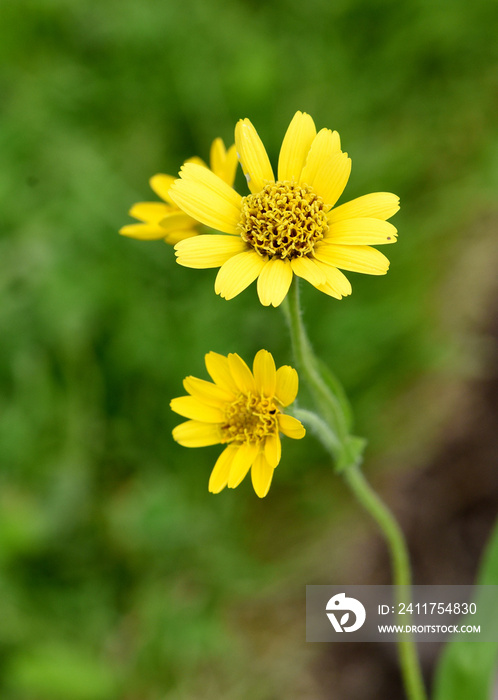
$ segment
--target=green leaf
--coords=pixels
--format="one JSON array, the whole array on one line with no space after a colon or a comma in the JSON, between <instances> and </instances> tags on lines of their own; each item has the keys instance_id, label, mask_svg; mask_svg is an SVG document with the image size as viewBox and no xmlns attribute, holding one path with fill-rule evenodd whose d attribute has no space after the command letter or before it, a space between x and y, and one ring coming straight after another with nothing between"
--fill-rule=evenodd
<instances>
[{"instance_id":1,"label":"green leaf","mask_svg":"<svg viewBox=\"0 0 498 700\"><path fill-rule=\"evenodd\" d=\"M434 694L434 700L489 700L492 696L492 689L494 681L496 664L498 656L498 642L472 642L455 640L448 643L443 652L436 672ZM498 585L498 522L497 522L486 549L476 583L478 585ZM491 610L493 628L498 630L498 610ZM477 598L476 602L479 610L479 602Z\"/></svg>"}]
</instances>

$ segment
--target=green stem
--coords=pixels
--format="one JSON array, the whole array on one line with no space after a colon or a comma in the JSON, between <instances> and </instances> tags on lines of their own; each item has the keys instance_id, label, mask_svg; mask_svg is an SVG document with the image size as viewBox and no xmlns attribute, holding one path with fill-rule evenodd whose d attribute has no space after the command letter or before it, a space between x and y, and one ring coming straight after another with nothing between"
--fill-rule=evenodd
<instances>
[{"instance_id":1,"label":"green stem","mask_svg":"<svg viewBox=\"0 0 498 700\"><path fill-rule=\"evenodd\" d=\"M301 316L298 287L294 281L289 294L290 299L284 310L289 324L294 351L299 370L307 381L321 411L324 419L312 412L297 408L293 413L302 419L315 433L334 460L348 454L347 447L352 438L349 434L347 418L341 408L341 402L332 393L320 371L320 367L311 347ZM394 583L397 587L398 602L406 602L410 599L411 572L407 547L402 531L391 512L364 478L356 458L343 465L342 472L346 482L358 501L377 523L385 538L390 554ZM408 700L423 700L427 698L415 645L413 638L399 637L397 644L402 675Z\"/></svg>"},{"instance_id":2,"label":"green stem","mask_svg":"<svg viewBox=\"0 0 498 700\"><path fill-rule=\"evenodd\" d=\"M330 426L336 435L340 444L347 440L348 432L347 419L336 395L332 393L320 370L319 364L313 350L302 321L298 281L295 279L283 306L283 310L290 329L294 352L298 366L302 375L304 375L312 394Z\"/></svg>"},{"instance_id":3,"label":"green stem","mask_svg":"<svg viewBox=\"0 0 498 700\"><path fill-rule=\"evenodd\" d=\"M337 451L339 446L336 435L332 432L326 424L322 421L320 417L313 412L305 409L295 408L291 411L292 415L302 422L306 424L320 441L328 452L333 456Z\"/></svg>"},{"instance_id":4,"label":"green stem","mask_svg":"<svg viewBox=\"0 0 498 700\"><path fill-rule=\"evenodd\" d=\"M392 513L368 483L357 465L343 471L344 479L359 502L369 513L377 523L384 535L389 549L393 574L394 583L397 587L397 603L403 603L407 604L410 600L411 572L408 551L402 531ZM426 700L426 694L415 643L411 637L400 637L397 642L401 669L407 695L410 700ZM411 620L407 619L407 625Z\"/></svg>"}]
</instances>

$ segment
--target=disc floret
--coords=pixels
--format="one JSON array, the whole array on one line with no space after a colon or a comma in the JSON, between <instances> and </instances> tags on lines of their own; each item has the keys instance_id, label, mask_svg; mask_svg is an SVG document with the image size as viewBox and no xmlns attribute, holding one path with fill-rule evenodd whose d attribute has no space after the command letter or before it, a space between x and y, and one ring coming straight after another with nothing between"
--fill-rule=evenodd
<instances>
[{"instance_id":1,"label":"disc floret","mask_svg":"<svg viewBox=\"0 0 498 700\"><path fill-rule=\"evenodd\" d=\"M325 206L322 199L311 187L304 183L299 184L287 181L266 184L261 191L247 196L242 200L240 221L238 225L238 232L244 241L263 257L286 259L290 260L312 254L316 243L324 237L328 230Z\"/></svg>"},{"instance_id":2,"label":"disc floret","mask_svg":"<svg viewBox=\"0 0 498 700\"><path fill-rule=\"evenodd\" d=\"M270 436L278 434L278 426L277 415L279 411L277 404L270 398L249 393L240 395L235 401L227 405L225 411L225 422L221 425L222 443L260 443Z\"/></svg>"}]
</instances>

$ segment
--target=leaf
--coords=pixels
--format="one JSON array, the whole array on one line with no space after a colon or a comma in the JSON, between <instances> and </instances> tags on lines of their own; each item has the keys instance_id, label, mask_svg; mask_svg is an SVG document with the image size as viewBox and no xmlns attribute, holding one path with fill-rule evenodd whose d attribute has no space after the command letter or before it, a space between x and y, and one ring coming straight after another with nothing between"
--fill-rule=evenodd
<instances>
[{"instance_id":1,"label":"leaf","mask_svg":"<svg viewBox=\"0 0 498 700\"><path fill-rule=\"evenodd\" d=\"M494 681L496 664L498 656L498 642L480 642L458 641L448 642L443 652L436 671L435 681L434 700L489 700L492 696L492 689ZM498 585L498 522L497 522L488 543L477 579L476 585ZM498 629L498 610L492 608L487 616L489 624L489 615L493 616L490 624L493 629ZM479 595L475 601L479 611Z\"/></svg>"},{"instance_id":2,"label":"leaf","mask_svg":"<svg viewBox=\"0 0 498 700\"><path fill-rule=\"evenodd\" d=\"M350 614L351 613L347 612L341 617L340 621L340 625L343 626L345 625L349 618Z\"/></svg>"}]
</instances>

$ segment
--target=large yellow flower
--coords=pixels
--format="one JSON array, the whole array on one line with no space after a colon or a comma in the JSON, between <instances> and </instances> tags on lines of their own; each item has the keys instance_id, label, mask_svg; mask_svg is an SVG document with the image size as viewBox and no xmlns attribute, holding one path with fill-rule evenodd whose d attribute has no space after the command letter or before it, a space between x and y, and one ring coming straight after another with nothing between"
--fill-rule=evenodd
<instances>
[{"instance_id":1,"label":"large yellow flower","mask_svg":"<svg viewBox=\"0 0 498 700\"><path fill-rule=\"evenodd\" d=\"M338 133L325 128L317 133L313 119L307 114L298 111L290 123L281 147L276 180L265 148L249 119L239 121L235 130L236 148L251 194L243 197L213 173L192 163L182 166L179 179L171 186L170 197L182 210L195 219L227 235L208 234L180 242L176 247L179 265L195 268L220 267L214 290L227 300L235 297L256 279L259 298L262 304L278 306L286 296L294 274L305 279L322 292L339 299L351 293L351 284L340 269L376 275L386 274L389 264L388 258L371 246L395 242L397 231L387 220L399 209L399 198L392 193L376 193L363 196L334 208L349 178L352 161L341 151Z\"/></svg>"},{"instance_id":2,"label":"large yellow flower","mask_svg":"<svg viewBox=\"0 0 498 700\"><path fill-rule=\"evenodd\" d=\"M164 202L142 202L135 204L128 213L142 223L127 225L121 228L119 233L126 236L143 240L152 240L163 239L168 243L173 245L182 240L198 235L199 231L199 222L181 210L170 197L170 189L176 178L165 174L156 174L149 181L151 188ZM210 166L212 171L225 183L230 186L234 183L237 165L237 156L234 144L227 151L221 138L217 138L213 141L210 152ZM208 166L199 158L195 157L185 161L208 170Z\"/></svg>"},{"instance_id":3,"label":"large yellow flower","mask_svg":"<svg viewBox=\"0 0 498 700\"><path fill-rule=\"evenodd\" d=\"M189 376L184 381L184 387L189 395L173 399L171 403L172 410L189 419L173 429L173 437L180 444L187 447L199 447L221 443L228 445L218 458L209 481L209 492L217 493L226 487L233 488L239 485L251 468L252 483L258 496L262 498L268 493L275 468L279 464L281 456L280 432L289 437L299 439L305 436L305 429L297 419L282 412L282 408L288 406L295 400L298 389L298 376L296 370L288 366L282 366L277 370L271 353L261 349L255 356L252 372L240 356L234 353L226 357L214 352L208 353L205 358L206 366L213 382Z\"/></svg>"}]
</instances>

